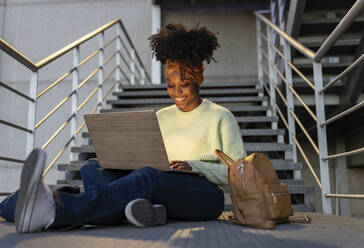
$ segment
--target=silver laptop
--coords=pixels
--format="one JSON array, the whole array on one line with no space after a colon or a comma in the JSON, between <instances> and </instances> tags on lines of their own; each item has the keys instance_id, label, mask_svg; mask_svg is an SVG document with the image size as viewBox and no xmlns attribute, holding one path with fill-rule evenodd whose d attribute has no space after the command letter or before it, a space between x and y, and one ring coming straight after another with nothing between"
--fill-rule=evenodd
<instances>
[{"instance_id":1,"label":"silver laptop","mask_svg":"<svg viewBox=\"0 0 364 248\"><path fill-rule=\"evenodd\" d=\"M115 169L136 170L147 166L158 169L162 171L171 171L180 173L199 174L196 172L181 170L171 170L157 117L153 110L142 110L140 111L119 112L113 113L90 114L84 115L86 123L100 166L107 169Z\"/></svg>"}]
</instances>

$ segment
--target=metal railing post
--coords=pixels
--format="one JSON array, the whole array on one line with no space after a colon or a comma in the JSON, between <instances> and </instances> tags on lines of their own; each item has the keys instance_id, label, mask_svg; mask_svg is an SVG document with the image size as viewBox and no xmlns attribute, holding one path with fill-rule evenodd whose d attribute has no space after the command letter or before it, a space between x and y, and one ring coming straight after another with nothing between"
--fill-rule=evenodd
<instances>
[{"instance_id":1,"label":"metal railing post","mask_svg":"<svg viewBox=\"0 0 364 248\"><path fill-rule=\"evenodd\" d=\"M141 82L140 80L141 85L144 85L145 83L145 71L142 67L141 69Z\"/></svg>"},{"instance_id":2,"label":"metal railing post","mask_svg":"<svg viewBox=\"0 0 364 248\"><path fill-rule=\"evenodd\" d=\"M135 50L133 49L131 49L130 52L131 61L130 62L130 84L133 85L135 84L135 58L136 58L135 54Z\"/></svg>"},{"instance_id":3,"label":"metal railing post","mask_svg":"<svg viewBox=\"0 0 364 248\"><path fill-rule=\"evenodd\" d=\"M121 63L121 24L120 22L116 25L117 33L116 46L117 53L116 54L116 71L115 78L116 82L115 89L116 92L120 92L121 90L121 67L120 69Z\"/></svg>"},{"instance_id":4,"label":"metal railing post","mask_svg":"<svg viewBox=\"0 0 364 248\"><path fill-rule=\"evenodd\" d=\"M289 88L289 86L293 87L292 70L290 66L289 67L288 62L291 62L291 46L284 39L280 41L282 41L285 59L284 62L285 67L286 89L287 111L287 116L289 128L288 132L289 134L289 144L293 146L291 147L293 148L292 152L287 152L286 155L293 160L294 163L297 163L297 149L296 144L293 139L292 136L296 136L295 123L295 122L294 118L290 112L291 109L294 113L294 100L292 91ZM295 170L294 173L294 179L301 179L301 171L299 170Z\"/></svg>"},{"instance_id":5,"label":"metal railing post","mask_svg":"<svg viewBox=\"0 0 364 248\"><path fill-rule=\"evenodd\" d=\"M261 28L261 22L257 17L256 20L256 25L257 33L256 31L257 37L257 48L258 66L258 78L259 86L257 85L260 89L264 90L263 83L264 85L263 70L262 49L262 45ZM263 92L259 92L259 95L257 96L263 96ZM265 104L263 101L263 105L266 105L266 101Z\"/></svg>"},{"instance_id":6,"label":"metal railing post","mask_svg":"<svg viewBox=\"0 0 364 248\"><path fill-rule=\"evenodd\" d=\"M274 69L272 65L274 62L274 57L273 50L270 43L272 43L272 30L267 25L267 38L268 42L267 46L268 50L268 54L269 62L268 60L269 72L269 79L270 99L270 105L272 106L272 110L271 114L272 116L276 116L276 108L274 107L276 102L276 94L275 89L273 85L273 79L276 83L277 81L277 73ZM272 129L277 129L278 127L277 122L272 122ZM279 134L278 138L278 142L283 142L283 136Z\"/></svg>"},{"instance_id":7,"label":"metal railing post","mask_svg":"<svg viewBox=\"0 0 364 248\"><path fill-rule=\"evenodd\" d=\"M104 32L101 32L100 34L99 45L100 43L99 62L99 66L100 70L98 72L98 95L97 102L98 106L97 108L98 112L100 112L103 96L103 82L104 64Z\"/></svg>"},{"instance_id":8,"label":"metal railing post","mask_svg":"<svg viewBox=\"0 0 364 248\"><path fill-rule=\"evenodd\" d=\"M322 202L323 212L327 214L332 214L332 208L330 199L325 197L326 194L330 193L330 182L329 167L328 160L323 160L323 157L327 156L328 153L327 140L326 126L319 125L325 120L325 114L324 93L320 94L319 92L323 86L323 81L322 64L320 63L313 62L313 68L315 88L315 102L317 119L317 123L318 143L320 152L319 157L320 173L322 188Z\"/></svg>"},{"instance_id":9,"label":"metal railing post","mask_svg":"<svg viewBox=\"0 0 364 248\"><path fill-rule=\"evenodd\" d=\"M35 127L36 117L37 101L36 97L37 93L38 81L38 71L34 71L36 72L31 72L30 82L29 95L30 98L34 99L34 102L29 102L28 109L28 115L27 128L33 132L31 133L27 133L26 150L26 155L27 157L34 148L35 142Z\"/></svg>"},{"instance_id":10,"label":"metal railing post","mask_svg":"<svg viewBox=\"0 0 364 248\"><path fill-rule=\"evenodd\" d=\"M78 67L80 55L80 51L79 46L78 46L74 48L74 57L73 61L74 69L72 73L72 91L75 92L72 96L71 103L72 110L72 114L74 114L70 122L70 128L71 134L70 132L71 137L76 137L77 124L78 116L77 112L78 100L78 87L77 87L79 83L79 67ZM70 161L72 161L76 160L76 154L71 152L70 155ZM72 139L70 146L75 146L78 144L77 143L76 139Z\"/></svg>"}]
</instances>

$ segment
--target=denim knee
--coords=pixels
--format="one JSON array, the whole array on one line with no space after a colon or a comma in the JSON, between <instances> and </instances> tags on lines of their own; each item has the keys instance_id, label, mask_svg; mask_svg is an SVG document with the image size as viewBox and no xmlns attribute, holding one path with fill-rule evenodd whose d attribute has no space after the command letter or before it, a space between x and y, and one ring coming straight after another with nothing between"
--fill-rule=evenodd
<instances>
[{"instance_id":1,"label":"denim knee","mask_svg":"<svg viewBox=\"0 0 364 248\"><path fill-rule=\"evenodd\" d=\"M81 171L81 175L83 174L87 174L88 172L96 170L98 168L100 168L100 166L98 162L98 160L93 158L94 159L89 159L81 168L80 173Z\"/></svg>"}]
</instances>

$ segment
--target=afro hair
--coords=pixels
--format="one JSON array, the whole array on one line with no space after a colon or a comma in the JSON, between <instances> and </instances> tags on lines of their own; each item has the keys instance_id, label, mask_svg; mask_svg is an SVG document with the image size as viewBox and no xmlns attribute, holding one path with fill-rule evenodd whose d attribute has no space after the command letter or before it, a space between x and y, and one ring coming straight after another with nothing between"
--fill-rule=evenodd
<instances>
[{"instance_id":1,"label":"afro hair","mask_svg":"<svg viewBox=\"0 0 364 248\"><path fill-rule=\"evenodd\" d=\"M216 63L217 61L212 57L213 51L220 47L215 34L209 31L204 27L199 27L198 23L194 28L188 29L181 24L170 23L166 27L161 29L158 33L153 35L148 38L152 52L152 56L165 65L167 59L171 61L177 61L182 64L187 63L197 66L199 66L205 59L209 64L212 59Z\"/></svg>"}]
</instances>

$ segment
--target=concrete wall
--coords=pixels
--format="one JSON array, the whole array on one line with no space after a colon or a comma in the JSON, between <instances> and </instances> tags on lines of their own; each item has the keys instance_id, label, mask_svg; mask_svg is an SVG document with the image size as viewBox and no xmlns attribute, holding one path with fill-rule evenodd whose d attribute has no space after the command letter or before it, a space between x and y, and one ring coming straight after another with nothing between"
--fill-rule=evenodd
<instances>
[{"instance_id":1,"label":"concrete wall","mask_svg":"<svg viewBox=\"0 0 364 248\"><path fill-rule=\"evenodd\" d=\"M151 55L147 39L151 34L151 0L82 0L75 1L65 0L14 0L10 1L0 0L0 37L10 44L34 62L38 61L112 20L121 18L148 73L151 71ZM3 52L0 52L0 81L10 85L25 94L29 94L29 87L30 71ZM0 87L0 118L22 126L27 126L27 101ZM0 124L0 156L4 156L21 159L25 159L25 133ZM41 69L39 73L38 93L40 92L73 67L73 53L69 52L65 56ZM37 122L71 92L72 86L72 76L71 75L45 95L40 98L37 107ZM71 106L70 101L63 106L41 126L36 131L36 147L42 146L51 136L66 120L71 114ZM20 164L0 161L0 192L12 191L18 187ZM70 138L70 129L68 125L51 144L47 148L48 157L47 166ZM99 36L83 44L80 49L80 60L85 58L99 47ZM78 97L78 106L97 85L97 74L85 86L80 89ZM98 57L96 56L80 69L80 82L98 66ZM46 178L49 183L55 183L57 179L62 178L63 174L53 169ZM89 113L96 104L97 93L86 107L80 111L81 116L85 113ZM116 34L116 26L105 32L105 43L112 39ZM105 59L112 54L116 46L115 42L105 50ZM69 161L69 147L56 164ZM115 62L115 57L105 68L104 76L114 68ZM115 73L104 88L105 92L115 81ZM84 118L79 118L77 127L82 124ZM81 138L77 143L82 143ZM123 70L127 71L125 65Z\"/></svg>"},{"instance_id":2,"label":"concrete wall","mask_svg":"<svg viewBox=\"0 0 364 248\"><path fill-rule=\"evenodd\" d=\"M211 31L217 34L218 41L222 47L214 52L214 57L219 63L212 62L209 64L205 64L206 68L204 75L206 82L229 81L229 82L245 80L250 81L257 81L257 68L256 29L255 18L252 11L238 10L229 10L209 9L208 8L195 10L162 10L162 27L171 22L180 22L189 27L194 27L198 22L201 26L205 26Z\"/></svg>"}]
</instances>

